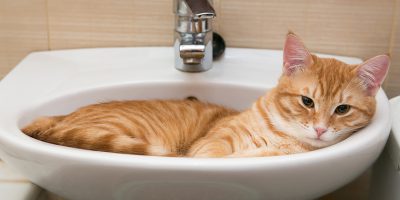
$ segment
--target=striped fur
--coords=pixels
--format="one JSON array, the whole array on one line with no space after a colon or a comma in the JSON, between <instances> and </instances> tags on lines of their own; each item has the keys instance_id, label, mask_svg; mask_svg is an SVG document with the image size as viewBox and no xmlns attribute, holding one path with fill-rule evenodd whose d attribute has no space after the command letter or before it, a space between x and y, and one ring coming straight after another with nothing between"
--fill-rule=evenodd
<instances>
[{"instance_id":1,"label":"striped fur","mask_svg":"<svg viewBox=\"0 0 400 200\"><path fill-rule=\"evenodd\" d=\"M205 157L234 157L273 156L305 152L332 145L346 138L359 129L367 125L371 120L375 111L375 92L383 80L388 66L379 69L379 59L384 60L388 65L386 58L375 59L374 64L348 65L332 58L320 58L309 53L302 43L293 33L289 33L284 52L284 71L277 86L256 101L251 108L241 113L216 105L195 100L118 101L86 106L66 116L48 117L39 118L21 130L26 134L40 140L55 144L92 150L143 155ZM335 109L342 104L351 105L350 111L342 115L335 113ZM314 103L314 108L307 107L302 101L302 95L311 98ZM326 131L322 134L317 134L317 128L323 127ZM375 70L380 77L374 78ZM369 70L368 66L374 66L373 70ZM368 77L367 83L362 77ZM370 84L371 80L380 80ZM363 75L364 70L369 76Z\"/></svg>"},{"instance_id":2,"label":"striped fur","mask_svg":"<svg viewBox=\"0 0 400 200\"><path fill-rule=\"evenodd\" d=\"M226 117L236 115L235 111L219 106L198 101L186 100L170 100L168 101L156 100L150 101L117 101L99 104L91 105L82 108L68 115L60 117L45 117L39 118L21 131L34 138L51 143L72 147L101 151L144 155L177 156L185 155L188 150L194 141L205 135L210 128L220 120Z\"/></svg>"}]
</instances>

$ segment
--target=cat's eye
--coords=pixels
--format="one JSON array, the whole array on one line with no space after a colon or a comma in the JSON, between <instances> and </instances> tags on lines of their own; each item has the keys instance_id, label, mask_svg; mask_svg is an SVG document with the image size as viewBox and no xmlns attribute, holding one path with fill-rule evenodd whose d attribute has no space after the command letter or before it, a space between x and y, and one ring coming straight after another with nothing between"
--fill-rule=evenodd
<instances>
[{"instance_id":1,"label":"cat's eye","mask_svg":"<svg viewBox=\"0 0 400 200\"><path fill-rule=\"evenodd\" d=\"M305 106L309 108L313 108L314 107L314 103L312 99L308 97L304 96L300 97L302 98L302 101Z\"/></svg>"},{"instance_id":2,"label":"cat's eye","mask_svg":"<svg viewBox=\"0 0 400 200\"><path fill-rule=\"evenodd\" d=\"M335 113L339 115L342 115L347 113L350 109L351 108L350 105L344 104L337 106L335 110Z\"/></svg>"}]
</instances>

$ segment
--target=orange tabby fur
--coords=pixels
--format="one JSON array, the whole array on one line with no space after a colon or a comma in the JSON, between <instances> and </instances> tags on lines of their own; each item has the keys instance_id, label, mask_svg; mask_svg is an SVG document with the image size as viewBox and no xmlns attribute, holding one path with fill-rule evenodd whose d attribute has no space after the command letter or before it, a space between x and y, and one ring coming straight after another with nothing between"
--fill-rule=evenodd
<instances>
[{"instance_id":1,"label":"orange tabby fur","mask_svg":"<svg viewBox=\"0 0 400 200\"><path fill-rule=\"evenodd\" d=\"M67 146L93 150L144 155L175 156L184 155L195 140L205 135L210 128L221 119L236 114L235 111L212 104L203 103L199 101L183 100L170 100L166 101L158 100L152 100L150 101L117 101L86 106L68 115L60 117L43 117L38 119L23 129L23 132L37 139L51 143Z\"/></svg>"},{"instance_id":2,"label":"orange tabby fur","mask_svg":"<svg viewBox=\"0 0 400 200\"><path fill-rule=\"evenodd\" d=\"M355 131L367 125L371 120L375 111L375 95L386 74L389 62L387 56L376 57L359 65L348 65L333 58L320 58L309 53L300 40L292 33L288 33L284 53L284 71L277 86L256 101L251 108L241 113L216 105L193 100L165 100L112 102L86 106L66 116L41 117L21 130L29 136L54 144L93 150L144 155L204 157L234 157L271 156L306 152L334 144L348 137ZM350 105L350 110L344 114L337 114L335 109L342 104ZM302 101L302 95L312 99L315 107L307 107Z\"/></svg>"}]
</instances>

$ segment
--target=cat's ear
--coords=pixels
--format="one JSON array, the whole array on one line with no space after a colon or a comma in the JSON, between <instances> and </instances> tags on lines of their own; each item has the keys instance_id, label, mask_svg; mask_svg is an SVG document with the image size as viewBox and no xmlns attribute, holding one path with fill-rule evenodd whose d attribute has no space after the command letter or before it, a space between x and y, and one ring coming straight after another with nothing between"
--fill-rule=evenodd
<instances>
[{"instance_id":1,"label":"cat's ear","mask_svg":"<svg viewBox=\"0 0 400 200\"><path fill-rule=\"evenodd\" d=\"M375 95L380 87L386 76L389 68L390 62L390 57L387 55L379 55L377 56L369 59L363 63L359 65L356 69L358 78L360 78L364 87L365 88L368 95L375 96Z\"/></svg>"},{"instance_id":2,"label":"cat's ear","mask_svg":"<svg viewBox=\"0 0 400 200\"><path fill-rule=\"evenodd\" d=\"M311 55L305 46L302 42L299 37L297 37L294 33L290 32L287 35L285 44L283 52L283 70L285 75L290 75L299 70L303 70L307 67L311 65L312 65L313 60Z\"/></svg>"}]
</instances>

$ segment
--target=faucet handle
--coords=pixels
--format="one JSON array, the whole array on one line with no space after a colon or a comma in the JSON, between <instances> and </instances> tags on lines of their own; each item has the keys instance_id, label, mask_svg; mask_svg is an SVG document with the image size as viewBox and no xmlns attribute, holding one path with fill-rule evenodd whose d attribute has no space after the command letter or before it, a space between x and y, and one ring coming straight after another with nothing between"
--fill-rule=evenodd
<instances>
[{"instance_id":1,"label":"faucet handle","mask_svg":"<svg viewBox=\"0 0 400 200\"><path fill-rule=\"evenodd\" d=\"M176 0L174 1L175 5L175 12L180 16L187 16L192 17L195 19L208 19L213 18L216 16L215 11L211 4L210 4L209 0Z\"/></svg>"}]
</instances>

